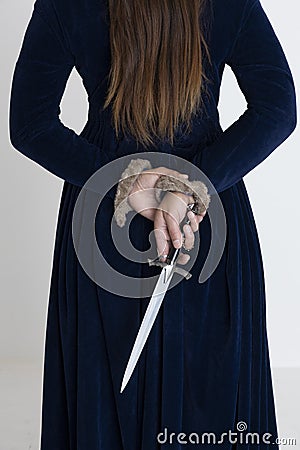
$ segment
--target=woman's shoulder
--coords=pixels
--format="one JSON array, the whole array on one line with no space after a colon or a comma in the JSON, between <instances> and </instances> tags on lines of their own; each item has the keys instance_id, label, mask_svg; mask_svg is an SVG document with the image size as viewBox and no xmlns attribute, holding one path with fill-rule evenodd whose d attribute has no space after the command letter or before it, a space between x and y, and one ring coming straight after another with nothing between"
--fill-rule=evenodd
<instances>
[{"instance_id":1,"label":"woman's shoulder","mask_svg":"<svg viewBox=\"0 0 300 450\"><path fill-rule=\"evenodd\" d=\"M98 46L98 41L105 45L108 38L108 0L35 0L34 7L39 13L43 15L48 24L60 39L63 39L65 44L75 56L85 53L93 52L93 48Z\"/></svg>"},{"instance_id":2,"label":"woman's shoulder","mask_svg":"<svg viewBox=\"0 0 300 450\"><path fill-rule=\"evenodd\" d=\"M230 27L234 31L240 27L246 19L251 10L255 5L260 4L260 0L221 0L223 1L215 0L207 0L209 5L210 3L213 14L214 19L219 20L220 24Z\"/></svg>"},{"instance_id":3,"label":"woman's shoulder","mask_svg":"<svg viewBox=\"0 0 300 450\"><path fill-rule=\"evenodd\" d=\"M108 0L35 0L34 4L34 8L37 9L46 16L47 20L52 23L56 22L60 24L61 27L65 27L65 31L69 32L81 30L89 31L88 26L100 17L107 19L108 7Z\"/></svg>"},{"instance_id":4,"label":"woman's shoulder","mask_svg":"<svg viewBox=\"0 0 300 450\"><path fill-rule=\"evenodd\" d=\"M209 29L210 31L209 38L211 50L217 60L225 60L227 54L232 46L233 43L236 39L250 11L255 4L259 3L260 0L206 0L207 9L210 19L208 22L210 25Z\"/></svg>"}]
</instances>

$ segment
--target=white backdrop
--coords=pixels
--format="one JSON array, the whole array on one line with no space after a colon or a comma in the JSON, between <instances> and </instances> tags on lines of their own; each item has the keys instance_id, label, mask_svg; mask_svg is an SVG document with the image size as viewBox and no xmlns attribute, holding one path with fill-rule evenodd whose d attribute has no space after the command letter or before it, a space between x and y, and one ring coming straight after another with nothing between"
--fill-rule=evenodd
<instances>
[{"instance_id":1,"label":"white backdrop","mask_svg":"<svg viewBox=\"0 0 300 450\"><path fill-rule=\"evenodd\" d=\"M33 0L24 0L20 2L1 0L0 6L1 18L0 39L1 62L0 105L1 123L1 223L1 247L0 348L0 365L8 360L27 361L42 361L47 307L54 242L54 238L62 181L49 173L13 149L8 139L8 106L12 73L26 26L32 11ZM300 357L297 345L300 341L300 330L299 326L300 306L299 298L300 282L298 257L300 248L299 230L300 226L298 174L300 165L299 150L299 128L245 179L258 229L263 256L266 280L268 325L271 362L273 367L300 367ZM300 74L300 62L297 57L299 36L294 35L298 29L299 9L297 2L289 0L284 3L270 0L261 1L283 46L296 82ZM73 70L62 103L62 121L79 133L87 120L87 97L78 74ZM226 67L223 78L219 108L222 128L227 128L242 112L247 106L230 69Z\"/></svg>"}]
</instances>

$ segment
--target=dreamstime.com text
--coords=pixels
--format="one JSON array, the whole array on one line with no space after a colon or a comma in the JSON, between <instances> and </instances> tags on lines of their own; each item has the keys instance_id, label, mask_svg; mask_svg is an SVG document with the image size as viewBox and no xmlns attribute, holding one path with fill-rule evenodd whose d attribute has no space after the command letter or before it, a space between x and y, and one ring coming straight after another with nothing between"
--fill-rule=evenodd
<instances>
[{"instance_id":1,"label":"dreamstime.com text","mask_svg":"<svg viewBox=\"0 0 300 450\"><path fill-rule=\"evenodd\" d=\"M283 438L275 437L270 433L266 432L264 433L260 433L247 431L247 425L244 421L237 422L237 431L229 430L223 433L219 434L211 432L206 432L202 433L192 432L188 434L183 432L175 433L176 432L171 432L166 428L161 432L157 434L157 441L161 444L173 444L177 443L182 444L193 444L197 445L202 444L213 444L211 445L228 443L235 444L276 444L284 446L296 446L296 438Z\"/></svg>"}]
</instances>

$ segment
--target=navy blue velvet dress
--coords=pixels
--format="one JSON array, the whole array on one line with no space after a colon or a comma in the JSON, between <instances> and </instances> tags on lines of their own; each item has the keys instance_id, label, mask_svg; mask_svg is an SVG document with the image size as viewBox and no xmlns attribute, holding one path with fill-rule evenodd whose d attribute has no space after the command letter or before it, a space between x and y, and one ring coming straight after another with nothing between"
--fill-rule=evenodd
<instances>
[{"instance_id":1,"label":"navy blue velvet dress","mask_svg":"<svg viewBox=\"0 0 300 450\"><path fill-rule=\"evenodd\" d=\"M58 221L51 281L45 349L41 450L135 450L212 448L261 449L270 448L266 442L233 443L223 436L222 444L194 444L205 433L215 433L218 440L222 433L237 431L238 422L244 421L249 432L271 434L274 441L277 432L266 328L265 292L262 260L257 232L243 177L281 144L293 131L296 125L296 104L293 78L282 48L259 0L211 0L207 4L203 23L213 64L204 63L210 81L205 101L205 115L195 117L192 132L188 135L178 132L173 146L161 141L150 150L178 155L197 166L210 178L221 198L226 215L228 233L224 252L216 270L205 283L199 284L198 279L210 242L210 224L207 215L200 226L200 251L192 270L193 278L184 280L168 291L138 364L125 391L120 395L121 382L130 352L149 299L131 299L112 294L94 283L80 265L74 250L71 226L73 208L82 186L96 170L120 156L145 150L128 137L117 140L112 126L110 109L102 110L110 65L109 22L107 2L100 0L36 0L14 71L10 103L10 134L12 145L19 151L64 181ZM99 245L119 270L132 276L151 276L160 268L128 260L116 252L110 237L114 189L105 196L97 214L95 227ZM79 135L59 121L60 103L69 76L74 66L82 78L89 100L88 121ZM230 66L247 101L247 109L229 128L221 130L217 108L222 74L225 64ZM138 214L132 221L132 241L137 248L144 249L149 245L148 236L154 224ZM157 434L165 432L158 443Z\"/></svg>"}]
</instances>

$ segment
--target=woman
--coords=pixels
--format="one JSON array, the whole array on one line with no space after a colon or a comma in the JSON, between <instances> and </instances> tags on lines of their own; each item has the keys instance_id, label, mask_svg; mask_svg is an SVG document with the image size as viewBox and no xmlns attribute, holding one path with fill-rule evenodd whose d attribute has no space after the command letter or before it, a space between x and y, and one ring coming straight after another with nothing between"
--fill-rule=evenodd
<instances>
[{"instance_id":1,"label":"woman","mask_svg":"<svg viewBox=\"0 0 300 450\"><path fill-rule=\"evenodd\" d=\"M221 433L242 431L241 426L254 433L270 433L274 442L277 431L267 342L263 269L257 232L243 177L281 144L296 127L295 87L285 55L259 0L198 1L184 0L121 1L36 0L14 72L10 106L10 134L13 147L64 180L56 237L49 303L45 353L41 449L139 450L195 448L196 432L201 441L203 433L215 433L221 448L270 448L266 442L235 443ZM81 188L94 172L120 156L143 151L154 151L182 157L203 171L213 184L223 204L227 225L226 247L216 270L204 284L197 281L210 243L209 216L191 217L191 227L185 227L187 249L192 248L198 227L201 245L189 280L184 280L168 291L138 364L124 392L120 394L120 386L126 364L148 302L145 298L133 299L113 294L93 281L82 268L76 256L72 239L72 213ZM97 214L95 228L99 245L115 269L132 277L146 277L159 273L160 268L127 259L115 250L110 234L115 192L114 188L104 197ZM88 93L89 113L86 125L79 135L61 123L59 105L69 76L75 66ZM217 108L221 79L225 64L230 66L247 101L247 110L225 131L221 130ZM153 208L151 217L136 213L131 223L131 243L140 250L147 250L154 220L166 237L169 230L165 217L158 219L159 209ZM134 192L153 186L160 176L147 173L140 175L132 188ZM187 203L190 197L178 191L178 201ZM183 130L191 117L193 127L190 132ZM183 179L184 169L169 173ZM168 212L172 214L177 208L170 199ZM210 448L213 444L203 440L202 448ZM171 167L159 167L159 173L166 173Z\"/></svg>"}]
</instances>

